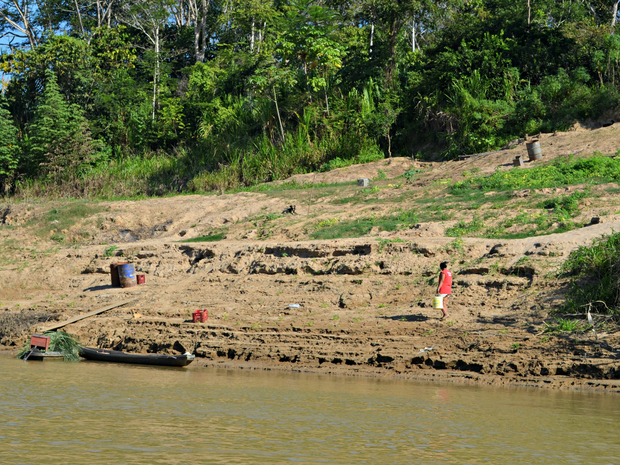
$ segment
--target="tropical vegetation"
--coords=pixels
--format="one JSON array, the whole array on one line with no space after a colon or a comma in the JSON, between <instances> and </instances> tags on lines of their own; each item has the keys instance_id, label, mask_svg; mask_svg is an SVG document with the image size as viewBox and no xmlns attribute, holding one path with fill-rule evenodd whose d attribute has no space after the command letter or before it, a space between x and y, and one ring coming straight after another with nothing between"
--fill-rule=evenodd
<instances>
[{"instance_id":1,"label":"tropical vegetation","mask_svg":"<svg viewBox=\"0 0 620 465\"><path fill-rule=\"evenodd\" d=\"M113 196L162 195L175 192L221 190L253 185L298 173L397 156L446 157L495 149L522 135L566 129L575 121L598 117L618 106L620 95L615 77L620 61L620 37L616 34L619 3L600 0L349 0L0 0L2 43L3 96L0 100L0 190L4 195Z\"/></svg>"}]
</instances>

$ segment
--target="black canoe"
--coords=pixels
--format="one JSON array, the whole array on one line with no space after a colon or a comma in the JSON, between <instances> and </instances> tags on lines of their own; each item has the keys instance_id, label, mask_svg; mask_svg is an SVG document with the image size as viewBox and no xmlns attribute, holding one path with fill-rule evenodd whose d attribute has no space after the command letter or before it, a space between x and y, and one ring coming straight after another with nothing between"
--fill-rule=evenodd
<instances>
[{"instance_id":1,"label":"black canoe","mask_svg":"<svg viewBox=\"0 0 620 465\"><path fill-rule=\"evenodd\" d=\"M161 354L146 355L130 354L120 351L101 349L80 347L80 354L88 360L123 363L181 367L189 365L194 360L195 356L189 353L173 356Z\"/></svg>"}]
</instances>

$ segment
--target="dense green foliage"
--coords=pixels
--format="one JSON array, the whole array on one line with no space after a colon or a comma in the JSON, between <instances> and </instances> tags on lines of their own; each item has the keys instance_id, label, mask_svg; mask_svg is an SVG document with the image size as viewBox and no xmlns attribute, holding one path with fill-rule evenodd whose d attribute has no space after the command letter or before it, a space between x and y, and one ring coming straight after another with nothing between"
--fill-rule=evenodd
<instances>
[{"instance_id":1,"label":"dense green foliage","mask_svg":"<svg viewBox=\"0 0 620 465\"><path fill-rule=\"evenodd\" d=\"M568 128L576 120L600 117L606 110L615 110L620 100L614 74L620 63L620 39L615 33L617 12L607 1L503 0L357 0L343 3L330 0L179 0L109 1L22 0L2 2L1 27L10 44L0 58L0 67L9 79L3 88L11 118L0 111L0 184L14 192L60 195L161 195L172 192L238 188L318 169L326 170L392 155L452 156L497 148L522 135Z\"/></svg>"},{"instance_id":2,"label":"dense green foliage","mask_svg":"<svg viewBox=\"0 0 620 465\"><path fill-rule=\"evenodd\" d=\"M4 99L0 99L0 185L7 179L13 175L17 166L19 154L19 148L17 136L17 130L13 124L11 114L5 107L5 103Z\"/></svg>"},{"instance_id":3,"label":"dense green foliage","mask_svg":"<svg viewBox=\"0 0 620 465\"><path fill-rule=\"evenodd\" d=\"M566 310L570 312L576 311L583 313L588 309L588 305L592 303L592 310L604 313L610 310L615 312L620 306L620 233L615 233L608 236L604 236L596 240L589 246L582 246L572 252L564 265L563 272L571 277L566 303Z\"/></svg>"}]
</instances>

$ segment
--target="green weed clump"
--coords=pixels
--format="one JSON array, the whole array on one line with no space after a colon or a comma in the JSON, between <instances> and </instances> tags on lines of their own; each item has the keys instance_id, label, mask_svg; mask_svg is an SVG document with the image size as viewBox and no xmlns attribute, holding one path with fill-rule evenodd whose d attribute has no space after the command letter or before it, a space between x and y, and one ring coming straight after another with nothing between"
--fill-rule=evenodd
<instances>
[{"instance_id":1,"label":"green weed clump","mask_svg":"<svg viewBox=\"0 0 620 465\"><path fill-rule=\"evenodd\" d=\"M548 209L552 209L558 217L563 217L572 218L576 216L580 213L578 201L588 196L589 192L575 192L566 196L560 196L543 201L539 206L541 208Z\"/></svg>"},{"instance_id":2,"label":"green weed clump","mask_svg":"<svg viewBox=\"0 0 620 465\"><path fill-rule=\"evenodd\" d=\"M446 230L446 235L449 237L459 237L467 235L471 235L483 229L485 225L481 218L475 215L471 222L468 223L462 220L453 227Z\"/></svg>"},{"instance_id":3,"label":"green weed clump","mask_svg":"<svg viewBox=\"0 0 620 465\"><path fill-rule=\"evenodd\" d=\"M570 283L564 307L564 311L571 313L585 313L587 305L591 304L593 310L600 312L616 312L620 304L620 233L614 233L607 236L603 236L595 240L588 246L581 246L570 254L562 269L563 276L570 276Z\"/></svg>"},{"instance_id":4,"label":"green weed clump","mask_svg":"<svg viewBox=\"0 0 620 465\"><path fill-rule=\"evenodd\" d=\"M408 210L396 214L379 217L374 217L362 218L354 220L342 220L330 225L325 225L310 235L312 239L322 240L342 238L349 238L360 237L368 234L373 227L379 228L379 230L391 232L410 227L414 224L418 223L418 218L413 210Z\"/></svg>"},{"instance_id":5,"label":"green weed clump","mask_svg":"<svg viewBox=\"0 0 620 465\"><path fill-rule=\"evenodd\" d=\"M95 204L83 202L73 202L63 206L59 206L50 210L42 216L29 222L29 225L36 225L35 233L40 237L50 237L55 241L60 242L64 241L65 237L60 231L68 229L80 220L101 212L103 208Z\"/></svg>"},{"instance_id":6,"label":"green weed clump","mask_svg":"<svg viewBox=\"0 0 620 465\"><path fill-rule=\"evenodd\" d=\"M557 159L548 165L527 169L514 168L507 171L499 171L489 176L472 177L455 183L451 187L451 191L456 194L461 194L471 190L500 191L505 191L521 189L532 189L558 187L584 183L589 184L595 184L620 181L620 158L612 158L603 156L599 154L589 158L576 159L572 158L564 159Z\"/></svg>"},{"instance_id":7,"label":"green weed clump","mask_svg":"<svg viewBox=\"0 0 620 465\"><path fill-rule=\"evenodd\" d=\"M320 166L319 171L324 172L329 171L350 166L354 164L360 164L373 162L382 160L386 157L375 144L367 148L363 148L360 154L354 158L344 159L337 157Z\"/></svg>"},{"instance_id":8,"label":"green weed clump","mask_svg":"<svg viewBox=\"0 0 620 465\"><path fill-rule=\"evenodd\" d=\"M202 242L213 242L220 241L226 238L226 234L224 232L220 232L220 233L211 234L190 239L179 242L191 243Z\"/></svg>"},{"instance_id":9,"label":"green weed clump","mask_svg":"<svg viewBox=\"0 0 620 465\"><path fill-rule=\"evenodd\" d=\"M114 252L118 249L118 246L114 245L105 249L104 253L104 257L112 257L114 256Z\"/></svg>"},{"instance_id":10,"label":"green weed clump","mask_svg":"<svg viewBox=\"0 0 620 465\"><path fill-rule=\"evenodd\" d=\"M556 318L554 322L545 328L545 332L551 333L562 332L573 332L578 330L583 329L583 323L577 320L572 319Z\"/></svg>"}]
</instances>

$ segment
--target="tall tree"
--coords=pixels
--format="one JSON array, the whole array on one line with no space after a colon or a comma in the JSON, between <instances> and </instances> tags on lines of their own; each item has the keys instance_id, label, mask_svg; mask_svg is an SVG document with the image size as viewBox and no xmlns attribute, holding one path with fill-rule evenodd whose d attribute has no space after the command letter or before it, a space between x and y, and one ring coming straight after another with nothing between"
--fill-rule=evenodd
<instances>
[{"instance_id":1,"label":"tall tree","mask_svg":"<svg viewBox=\"0 0 620 465\"><path fill-rule=\"evenodd\" d=\"M168 21L173 0L144 0L137 3L127 1L123 6L123 21L127 24L141 31L153 46L154 54L153 88L152 101L152 118L154 121L156 112L158 95L159 95L160 69L162 57L162 33Z\"/></svg>"},{"instance_id":2,"label":"tall tree","mask_svg":"<svg viewBox=\"0 0 620 465\"><path fill-rule=\"evenodd\" d=\"M29 129L28 151L30 166L33 171L41 171L56 178L66 172L72 174L81 166L90 163L96 151L96 144L93 143L87 123L80 108L76 105L70 105L60 92L55 74L50 71L47 75L47 80L44 91L35 112L34 119Z\"/></svg>"},{"instance_id":3,"label":"tall tree","mask_svg":"<svg viewBox=\"0 0 620 465\"><path fill-rule=\"evenodd\" d=\"M17 135L18 131L13 122L12 116L6 108L6 100L0 93L0 187L4 187L5 193L9 187L7 181L14 173L18 165L20 149Z\"/></svg>"}]
</instances>

